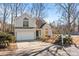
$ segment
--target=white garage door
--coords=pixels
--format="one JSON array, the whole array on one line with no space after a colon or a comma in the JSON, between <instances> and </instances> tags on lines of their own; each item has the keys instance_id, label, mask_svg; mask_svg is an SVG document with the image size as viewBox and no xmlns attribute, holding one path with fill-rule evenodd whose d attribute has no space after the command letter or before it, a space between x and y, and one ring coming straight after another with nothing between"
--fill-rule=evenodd
<instances>
[{"instance_id":1,"label":"white garage door","mask_svg":"<svg viewBox=\"0 0 79 59\"><path fill-rule=\"evenodd\" d=\"M33 31L27 32L29 31L25 32L17 32L17 33L16 37L17 41L22 40L34 40L35 39L34 34L34 32Z\"/></svg>"}]
</instances>

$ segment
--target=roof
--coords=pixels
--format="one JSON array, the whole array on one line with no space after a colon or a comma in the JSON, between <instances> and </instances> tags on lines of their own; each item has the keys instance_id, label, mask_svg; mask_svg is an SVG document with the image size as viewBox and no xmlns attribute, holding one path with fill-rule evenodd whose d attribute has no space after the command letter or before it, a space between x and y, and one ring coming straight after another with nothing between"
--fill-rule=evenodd
<instances>
[{"instance_id":1,"label":"roof","mask_svg":"<svg viewBox=\"0 0 79 59\"><path fill-rule=\"evenodd\" d=\"M40 28L41 28L47 23L45 23L41 25Z\"/></svg>"},{"instance_id":2,"label":"roof","mask_svg":"<svg viewBox=\"0 0 79 59\"><path fill-rule=\"evenodd\" d=\"M15 19L13 20L18 19L24 16L25 17L26 16L30 18L32 17L29 13L25 13L21 15L14 18Z\"/></svg>"},{"instance_id":3,"label":"roof","mask_svg":"<svg viewBox=\"0 0 79 59\"><path fill-rule=\"evenodd\" d=\"M37 28L41 28L46 24L45 20L42 19L44 18L38 17L33 17L29 14L27 13L26 13L22 14L22 15L15 18L15 19L19 19L20 17L25 16L23 17L28 16L30 18L31 18L36 21L36 26Z\"/></svg>"},{"instance_id":4,"label":"roof","mask_svg":"<svg viewBox=\"0 0 79 59\"><path fill-rule=\"evenodd\" d=\"M39 18L35 18L36 22L37 28L42 28L45 23L46 23L43 19L38 17Z\"/></svg>"}]
</instances>

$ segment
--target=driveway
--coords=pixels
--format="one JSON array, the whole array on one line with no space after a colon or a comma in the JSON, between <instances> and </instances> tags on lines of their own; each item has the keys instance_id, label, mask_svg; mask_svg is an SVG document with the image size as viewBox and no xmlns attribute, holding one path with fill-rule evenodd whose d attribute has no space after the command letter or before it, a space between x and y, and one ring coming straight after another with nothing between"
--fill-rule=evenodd
<instances>
[{"instance_id":1,"label":"driveway","mask_svg":"<svg viewBox=\"0 0 79 59\"><path fill-rule=\"evenodd\" d=\"M36 51L40 51L43 50L43 49L48 47L52 45L52 44L39 41L34 41L32 42L18 42L17 45L17 49L15 54L13 55L30 55L36 53L38 52Z\"/></svg>"},{"instance_id":2,"label":"driveway","mask_svg":"<svg viewBox=\"0 0 79 59\"><path fill-rule=\"evenodd\" d=\"M17 47L17 49L15 50L2 51L0 51L0 55L14 55L18 56L25 55L31 55L33 53L41 50L52 45L52 44L39 41L35 41L31 42L18 42L16 43Z\"/></svg>"},{"instance_id":3,"label":"driveway","mask_svg":"<svg viewBox=\"0 0 79 59\"><path fill-rule=\"evenodd\" d=\"M18 49L14 50L0 51L0 55L7 56L79 56L79 47L76 47L73 45L69 47L65 47L62 49L61 50L61 46L57 45L54 45L52 44L39 41L33 41L31 42L19 42L15 43L17 44L17 48ZM79 46L79 45L78 44L78 46Z\"/></svg>"}]
</instances>

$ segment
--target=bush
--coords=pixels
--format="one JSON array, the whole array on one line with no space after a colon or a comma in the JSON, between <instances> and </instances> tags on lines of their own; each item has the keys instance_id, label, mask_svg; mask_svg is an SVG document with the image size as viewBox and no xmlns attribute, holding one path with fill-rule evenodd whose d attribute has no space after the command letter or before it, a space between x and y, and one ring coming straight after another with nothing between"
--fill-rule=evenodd
<instances>
[{"instance_id":1,"label":"bush","mask_svg":"<svg viewBox=\"0 0 79 59\"><path fill-rule=\"evenodd\" d=\"M5 40L0 40L0 48L5 48L9 46L9 41Z\"/></svg>"},{"instance_id":2,"label":"bush","mask_svg":"<svg viewBox=\"0 0 79 59\"><path fill-rule=\"evenodd\" d=\"M2 36L6 37L6 33L4 32L0 32L0 36Z\"/></svg>"},{"instance_id":3,"label":"bush","mask_svg":"<svg viewBox=\"0 0 79 59\"><path fill-rule=\"evenodd\" d=\"M5 48L9 46L9 42L10 41L6 40L6 34L1 32L0 35L0 48Z\"/></svg>"},{"instance_id":4,"label":"bush","mask_svg":"<svg viewBox=\"0 0 79 59\"><path fill-rule=\"evenodd\" d=\"M1 48L6 47L10 46L9 45L9 43L14 43L15 41L15 36L14 36L11 34L6 33L4 32L0 32L0 48L3 47Z\"/></svg>"},{"instance_id":5,"label":"bush","mask_svg":"<svg viewBox=\"0 0 79 59\"><path fill-rule=\"evenodd\" d=\"M15 41L15 36L11 35L13 34L8 34L6 37L6 38L10 43L14 43L16 40Z\"/></svg>"},{"instance_id":6,"label":"bush","mask_svg":"<svg viewBox=\"0 0 79 59\"><path fill-rule=\"evenodd\" d=\"M71 46L69 45L73 44L72 39L71 37L67 36L66 35L63 39L63 46ZM62 39L60 35L58 39L59 40L56 40L54 44L62 45L62 40L60 39Z\"/></svg>"}]
</instances>

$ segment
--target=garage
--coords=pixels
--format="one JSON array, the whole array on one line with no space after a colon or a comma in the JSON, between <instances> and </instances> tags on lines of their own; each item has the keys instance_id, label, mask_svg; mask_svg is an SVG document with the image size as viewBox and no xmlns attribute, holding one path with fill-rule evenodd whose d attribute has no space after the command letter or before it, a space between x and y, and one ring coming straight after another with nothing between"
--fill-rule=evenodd
<instances>
[{"instance_id":1,"label":"garage","mask_svg":"<svg viewBox=\"0 0 79 59\"><path fill-rule=\"evenodd\" d=\"M35 38L35 32L32 30L27 30L19 31L19 29L16 33L16 40L19 41L32 40L36 39Z\"/></svg>"}]
</instances>

